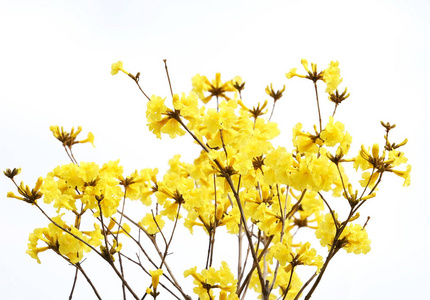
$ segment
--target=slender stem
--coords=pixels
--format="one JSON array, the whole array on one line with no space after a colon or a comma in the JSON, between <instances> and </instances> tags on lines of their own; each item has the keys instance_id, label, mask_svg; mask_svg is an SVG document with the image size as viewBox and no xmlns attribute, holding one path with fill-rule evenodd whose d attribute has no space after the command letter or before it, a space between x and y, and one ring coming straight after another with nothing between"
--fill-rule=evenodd
<instances>
[{"instance_id":1,"label":"slender stem","mask_svg":"<svg viewBox=\"0 0 430 300\"><path fill-rule=\"evenodd\" d=\"M164 59L163 60L164 63L167 76L170 89L171 95L173 98L173 94L171 82L167 66L167 62L166 61L168 60Z\"/></svg>"},{"instance_id":2,"label":"slender stem","mask_svg":"<svg viewBox=\"0 0 430 300\"><path fill-rule=\"evenodd\" d=\"M149 102L150 100L150 96L149 98L145 92L144 92L139 83L139 77L129 74L129 75L135 82L140 90L147 99Z\"/></svg>"},{"instance_id":3,"label":"slender stem","mask_svg":"<svg viewBox=\"0 0 430 300\"><path fill-rule=\"evenodd\" d=\"M124 217L130 222L144 232L151 241L153 245L160 257L161 259L162 257L162 253L157 244L153 236L147 233L147 231L137 223L129 217L128 216L124 214ZM172 283L184 297L185 299L189 299L189 296L187 295L183 292L181 287L177 281L170 268L168 264L164 260L164 265L166 268L168 272L171 277ZM151 259L142 246L139 241L136 241L132 236L132 238L137 244L141 250L154 267L158 268L158 267ZM168 278L167 276L163 274L163 276L165 276Z\"/></svg>"},{"instance_id":4,"label":"slender stem","mask_svg":"<svg viewBox=\"0 0 430 300\"><path fill-rule=\"evenodd\" d=\"M97 298L101 300L102 299L92 282L81 266L80 263L76 263L75 266L83 275L86 279L87 281L90 285L97 297Z\"/></svg>"},{"instance_id":5,"label":"slender stem","mask_svg":"<svg viewBox=\"0 0 430 300\"><path fill-rule=\"evenodd\" d=\"M122 208L121 212L123 213L125 208L125 203L127 192L126 186L124 186L124 195L123 199ZM120 257L119 255L120 272L121 271L122 276L124 276L124 271L122 261L121 255ZM122 283L123 297L124 300L126 300L125 286L124 283ZM120 219L118 223L118 227L120 227L122 223L123 214L121 214L120 217ZM118 244L119 242L118 238L119 236L120 228L118 228L117 234L115 238L117 242Z\"/></svg>"},{"instance_id":6,"label":"slender stem","mask_svg":"<svg viewBox=\"0 0 430 300\"><path fill-rule=\"evenodd\" d=\"M264 255L264 254L267 250L270 244L274 237L274 235L273 235L269 237L269 239L265 245L263 249L260 253L258 257L258 260L257 265L255 262L253 265L248 273L248 274L242 284L242 286L237 289L236 293L239 297L240 296L242 292L246 291L246 287L247 287L251 278L252 274L257 267L258 266L260 266L258 264Z\"/></svg>"},{"instance_id":7,"label":"slender stem","mask_svg":"<svg viewBox=\"0 0 430 300\"><path fill-rule=\"evenodd\" d=\"M213 266L212 265L213 256L214 250L215 237L217 225L218 225L217 214L217 197L216 178L216 174L213 175L214 183L214 221L212 233L211 242L211 252L210 256L209 267Z\"/></svg>"},{"instance_id":8,"label":"slender stem","mask_svg":"<svg viewBox=\"0 0 430 300\"><path fill-rule=\"evenodd\" d=\"M81 266L80 262L76 263L77 264L72 264L68 258L64 256L63 256L57 252L58 255L64 259L69 263L73 265L76 269L76 271L78 270L83 274L87 281L90 285L96 295L97 298L101 300L102 299L97 290L90 279L84 271L82 267ZM72 296L75 284L77 277L77 272L75 275L75 278L73 286L69 299L72 299Z\"/></svg>"},{"instance_id":9,"label":"slender stem","mask_svg":"<svg viewBox=\"0 0 430 300\"><path fill-rule=\"evenodd\" d=\"M124 277L125 276L123 266L122 259L121 255L117 255L120 257L118 257L119 259L120 269L122 277ZM126 293L125 286L124 282L122 282L123 299L126 300Z\"/></svg>"},{"instance_id":10,"label":"slender stem","mask_svg":"<svg viewBox=\"0 0 430 300\"><path fill-rule=\"evenodd\" d=\"M276 101L274 101L271 113L269 118L268 121L270 121L273 115L275 107Z\"/></svg>"},{"instance_id":11,"label":"slender stem","mask_svg":"<svg viewBox=\"0 0 430 300\"><path fill-rule=\"evenodd\" d=\"M315 277L317 274L317 272L315 272L302 287L294 299L294 300L298 300L300 296L304 290Z\"/></svg>"},{"instance_id":12,"label":"slender stem","mask_svg":"<svg viewBox=\"0 0 430 300\"><path fill-rule=\"evenodd\" d=\"M172 241L175 231L179 217L180 210L181 206L181 204L178 205L178 210L174 224L174 226L172 230L172 233L168 242L166 245L165 253L164 253L161 264L160 263L159 269L161 269L164 263L167 256L168 250Z\"/></svg>"},{"instance_id":13,"label":"slender stem","mask_svg":"<svg viewBox=\"0 0 430 300\"><path fill-rule=\"evenodd\" d=\"M347 191L347 190L345 186L345 183L343 178L342 173L340 169L339 165L337 162L336 166L341 179L342 184L345 194Z\"/></svg>"},{"instance_id":14,"label":"slender stem","mask_svg":"<svg viewBox=\"0 0 430 300\"><path fill-rule=\"evenodd\" d=\"M100 220L102 227L102 231L104 238L105 243L105 247L106 255L103 257L110 263L111 263L111 259L109 255L107 255L109 252L108 241L106 233L106 230L104 225L103 216L101 205L100 202L102 201L97 200L98 205L100 214Z\"/></svg>"},{"instance_id":15,"label":"slender stem","mask_svg":"<svg viewBox=\"0 0 430 300\"><path fill-rule=\"evenodd\" d=\"M71 161L72 163L77 164L77 163L71 155L72 154L68 152L70 151L68 151L66 146L64 145L63 144L64 150L65 148L66 153Z\"/></svg>"},{"instance_id":16,"label":"slender stem","mask_svg":"<svg viewBox=\"0 0 430 300\"><path fill-rule=\"evenodd\" d=\"M243 236L242 229L242 220L240 219L239 227L238 240L238 274L237 279L238 277L238 282L237 284L239 287L241 279L242 275L242 240Z\"/></svg>"},{"instance_id":17,"label":"slender stem","mask_svg":"<svg viewBox=\"0 0 430 300\"><path fill-rule=\"evenodd\" d=\"M181 119L176 120L181 124L184 128L193 138L203 149L205 152L209 153L209 149L194 135L182 121Z\"/></svg>"},{"instance_id":18,"label":"slender stem","mask_svg":"<svg viewBox=\"0 0 430 300\"><path fill-rule=\"evenodd\" d=\"M317 86L316 82L314 82L315 91L316 95L317 106L318 110L319 120L320 133L322 130L322 121L321 117L320 106L319 102Z\"/></svg>"},{"instance_id":19,"label":"slender stem","mask_svg":"<svg viewBox=\"0 0 430 300\"><path fill-rule=\"evenodd\" d=\"M284 293L284 295L282 299L285 299L287 295L290 288L290 287L292 280L293 275L295 268L295 266L293 266L290 273L290 277L289 280L288 285Z\"/></svg>"},{"instance_id":20,"label":"slender stem","mask_svg":"<svg viewBox=\"0 0 430 300\"><path fill-rule=\"evenodd\" d=\"M127 256L122 253L119 254L131 262L135 264L141 268L148 276L151 276L149 272L145 269L140 261L140 258L138 257L139 262L136 261ZM176 295L168 288L161 282L159 282L159 286L160 285L170 293L177 299L181 299ZM165 276L165 274L163 274L163 277L166 277L168 281L174 285L174 284L170 279L169 277ZM144 299L145 298L147 294L145 293L143 297L140 299ZM185 299L187 299L186 297Z\"/></svg>"},{"instance_id":21,"label":"slender stem","mask_svg":"<svg viewBox=\"0 0 430 300\"><path fill-rule=\"evenodd\" d=\"M286 204L288 203L285 203L284 211L283 212L280 196L279 190L279 186L280 185L276 184L277 194L277 196L279 204L279 210L280 210L282 226L280 236L280 243L284 242L283 241L285 226L286 217L285 219L286 214ZM272 291L277 278L278 271L280 263L277 260L272 282L270 286L269 290ZM288 197L288 189L287 191L286 200Z\"/></svg>"},{"instance_id":22,"label":"slender stem","mask_svg":"<svg viewBox=\"0 0 430 300\"><path fill-rule=\"evenodd\" d=\"M291 209L286 216L286 219L288 219L298 210L302 200L303 200L304 197L307 190L308 189L304 189L302 192L301 196L298 201Z\"/></svg>"},{"instance_id":23,"label":"slender stem","mask_svg":"<svg viewBox=\"0 0 430 300\"><path fill-rule=\"evenodd\" d=\"M117 275L122 281L122 282L133 296L135 299L139 300L139 298L131 288L126 281L121 273L119 272L110 256L109 255L109 250L107 242L107 238L106 231L104 225L103 219L103 215L100 202L102 201L97 201L100 213L100 218L102 226L104 238L105 238L106 253L107 254L103 256L105 259L110 265L114 270Z\"/></svg>"},{"instance_id":24,"label":"slender stem","mask_svg":"<svg viewBox=\"0 0 430 300\"><path fill-rule=\"evenodd\" d=\"M320 192L318 192L319 195L324 202L327 206L331 214L334 224L336 228L337 230L338 228L338 226L336 218L334 214L334 212L331 208L327 201L326 200Z\"/></svg>"},{"instance_id":25,"label":"slender stem","mask_svg":"<svg viewBox=\"0 0 430 300\"><path fill-rule=\"evenodd\" d=\"M335 106L332 116L333 118L336 112L337 106L338 108L338 103L336 103Z\"/></svg>"},{"instance_id":26,"label":"slender stem","mask_svg":"<svg viewBox=\"0 0 430 300\"><path fill-rule=\"evenodd\" d=\"M73 152L70 146L69 151L70 149L70 154L73 159L73 163L76 163L74 164L79 165L73 154Z\"/></svg>"},{"instance_id":27,"label":"slender stem","mask_svg":"<svg viewBox=\"0 0 430 300\"><path fill-rule=\"evenodd\" d=\"M241 202L238 192L236 191L233 183L231 179L230 175L226 174L226 179L229 185L233 192L233 194L236 200L240 213L242 221L245 225L244 227L246 236L248 240L248 242L250 246L251 254L253 258L254 264L256 266L261 286L263 296L264 298L267 293L267 291L266 291L264 279L262 271L258 262L259 262L256 252L253 247L253 244L251 235L246 226L246 218Z\"/></svg>"},{"instance_id":28,"label":"slender stem","mask_svg":"<svg viewBox=\"0 0 430 300\"><path fill-rule=\"evenodd\" d=\"M72 287L69 297L69 300L71 300L73 297L74 290L76 285L78 273L79 269L77 268L76 267L75 274Z\"/></svg>"}]
</instances>

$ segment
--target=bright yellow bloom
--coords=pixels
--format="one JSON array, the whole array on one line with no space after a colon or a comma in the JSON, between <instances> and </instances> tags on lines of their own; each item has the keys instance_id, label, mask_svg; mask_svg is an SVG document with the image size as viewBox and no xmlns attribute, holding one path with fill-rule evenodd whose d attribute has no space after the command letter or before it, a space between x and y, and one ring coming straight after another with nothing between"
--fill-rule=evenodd
<instances>
[{"instance_id":1,"label":"bright yellow bloom","mask_svg":"<svg viewBox=\"0 0 430 300\"><path fill-rule=\"evenodd\" d=\"M48 246L41 247L37 247L37 246L39 239L42 239L43 229L41 228L37 228L30 234L29 238L28 249L26 252L28 254L33 258L36 259L39 264L41 264L41 262L38 256L38 254L47 250L51 248Z\"/></svg>"},{"instance_id":2,"label":"bright yellow bloom","mask_svg":"<svg viewBox=\"0 0 430 300\"><path fill-rule=\"evenodd\" d=\"M119 72L117 71L121 71L126 74L129 75L129 72L125 71L123 67L123 62L121 61L116 62L118 63L113 63L111 67L111 75L115 75Z\"/></svg>"},{"instance_id":3,"label":"bright yellow bloom","mask_svg":"<svg viewBox=\"0 0 430 300\"><path fill-rule=\"evenodd\" d=\"M91 245L95 247L97 247L101 245L103 240L104 240L104 236L102 232L99 224L95 223L94 224L95 231L82 231L82 233L90 237L90 240L87 242Z\"/></svg>"},{"instance_id":4,"label":"bright yellow bloom","mask_svg":"<svg viewBox=\"0 0 430 300\"><path fill-rule=\"evenodd\" d=\"M224 299L235 300L239 299L236 293L236 287L237 281L229 268L227 263L223 261L220 269L218 270L212 267L208 269L203 269L201 273L196 273L197 267L192 268L184 272L184 277L187 277L191 275L194 279L193 283L197 286L193 290L195 294L199 296L201 300L208 300L215 299L214 289L219 289L221 294Z\"/></svg>"},{"instance_id":5,"label":"bright yellow bloom","mask_svg":"<svg viewBox=\"0 0 430 300\"><path fill-rule=\"evenodd\" d=\"M279 261L279 262L281 266L286 266L286 264L292 261L293 257L293 255L291 255L291 245L288 245L284 243L278 242L277 241L269 250L269 254L268 252L267 258L269 261L272 257Z\"/></svg>"},{"instance_id":6,"label":"bright yellow bloom","mask_svg":"<svg viewBox=\"0 0 430 300\"><path fill-rule=\"evenodd\" d=\"M299 152L315 154L316 153L318 153L320 146L324 145L323 144L323 140L320 137L315 126L314 125L315 135L309 134L311 133L306 133L301 130L302 129L302 125L303 124L299 123L293 128L293 145L297 148Z\"/></svg>"},{"instance_id":7,"label":"bright yellow bloom","mask_svg":"<svg viewBox=\"0 0 430 300\"><path fill-rule=\"evenodd\" d=\"M296 263L300 265L315 266L317 267L317 272L319 272L323 265L323 260L322 256L318 255L317 254L316 250L314 248L310 248L311 244L309 242L305 242L307 243L301 245L301 247L296 250L296 256L293 258L298 262Z\"/></svg>"},{"instance_id":8,"label":"bright yellow bloom","mask_svg":"<svg viewBox=\"0 0 430 300\"><path fill-rule=\"evenodd\" d=\"M160 215L156 215L155 217L155 221L153 216L151 213L147 213L143 219L139 222L139 225L146 229L146 231L150 234L156 234L161 229L163 229L165 222L162 218L162 216Z\"/></svg>"},{"instance_id":9,"label":"bright yellow bloom","mask_svg":"<svg viewBox=\"0 0 430 300\"><path fill-rule=\"evenodd\" d=\"M54 207L59 211L63 209L75 211L77 207L76 202L79 201L84 205L84 209L95 209L98 216L100 210L99 203L104 217L109 217L114 214L124 194L117 181L118 172L122 172L121 167L118 167L118 162L106 164L101 168L96 164L92 162L89 163L81 162L80 165L72 164L64 165L56 167L53 171L48 174L43 185L41 186L41 190L44 194L44 202L48 204L54 202Z\"/></svg>"},{"instance_id":10,"label":"bright yellow bloom","mask_svg":"<svg viewBox=\"0 0 430 300\"><path fill-rule=\"evenodd\" d=\"M323 72L318 72L317 69L317 65L313 63L311 63L311 70L309 69L307 60L302 58L301 62L307 73L307 75L303 75L299 74L296 72L296 68L291 69L289 73L286 74L286 77L289 79L296 76L302 78L306 78L315 82L322 79Z\"/></svg>"},{"instance_id":11,"label":"bright yellow bloom","mask_svg":"<svg viewBox=\"0 0 430 300\"><path fill-rule=\"evenodd\" d=\"M404 153L396 150L392 150L388 152L389 158L389 159L393 159L393 161L392 165L394 166L398 166L404 163L407 163L408 159L404 156Z\"/></svg>"},{"instance_id":12,"label":"bright yellow bloom","mask_svg":"<svg viewBox=\"0 0 430 300\"><path fill-rule=\"evenodd\" d=\"M198 105L198 97L196 93L192 92L187 96L183 92L180 98L177 94L173 95L173 105L175 109L180 112L180 116L189 121L187 125L188 129L193 129L198 123L200 116L200 111Z\"/></svg>"},{"instance_id":13,"label":"bright yellow bloom","mask_svg":"<svg viewBox=\"0 0 430 300\"><path fill-rule=\"evenodd\" d=\"M223 98L227 100L227 101L231 99L226 95L226 92L231 92L236 91L231 80L224 83L221 80L221 74L216 72L215 79L210 82L206 76L202 76L198 75L194 76L192 81L193 85L193 90L205 104L209 102L214 96L218 98ZM204 96L203 92L207 92L206 91L210 93L210 95L205 97Z\"/></svg>"},{"instance_id":14,"label":"bright yellow bloom","mask_svg":"<svg viewBox=\"0 0 430 300\"><path fill-rule=\"evenodd\" d=\"M404 171L396 170L392 170L393 173L405 179L403 186L408 186L410 185L410 181L411 165L408 165L406 170Z\"/></svg>"},{"instance_id":15,"label":"bright yellow bloom","mask_svg":"<svg viewBox=\"0 0 430 300\"><path fill-rule=\"evenodd\" d=\"M158 269L154 271L152 271L150 270L149 272L152 278L152 286L154 290L157 288L159 281L160 276L163 274L163 270L162 269Z\"/></svg>"},{"instance_id":16,"label":"bright yellow bloom","mask_svg":"<svg viewBox=\"0 0 430 300\"><path fill-rule=\"evenodd\" d=\"M347 132L345 132L345 128L344 124L338 121L334 123L334 119L331 115L329 118L329 122L321 133L320 136L326 146L331 147L335 146L337 144L342 144L342 142L350 142L353 140ZM349 149L350 145L346 144L343 148L344 154L346 154Z\"/></svg>"},{"instance_id":17,"label":"bright yellow bloom","mask_svg":"<svg viewBox=\"0 0 430 300\"><path fill-rule=\"evenodd\" d=\"M378 172L372 172L374 173L368 172L363 172L362 175L362 179L358 181L362 187L367 187L371 189L374 187L380 175L380 173Z\"/></svg>"},{"instance_id":18,"label":"bright yellow bloom","mask_svg":"<svg viewBox=\"0 0 430 300\"><path fill-rule=\"evenodd\" d=\"M305 75L301 75L297 73L297 68L292 68L287 74L286 72L286 76L289 80L290 79L293 77L298 76L296 77L306 78L306 76Z\"/></svg>"},{"instance_id":19,"label":"bright yellow bloom","mask_svg":"<svg viewBox=\"0 0 430 300\"><path fill-rule=\"evenodd\" d=\"M164 103L164 99L160 97L156 96L152 96L150 101L147 102L147 106L146 117L147 117L149 130L153 132L158 138L161 138L161 133L167 133L172 138L176 137L177 135L181 136L185 134L184 130L180 128L180 124L178 121L180 117L180 111L175 109L174 111L168 108Z\"/></svg>"},{"instance_id":20,"label":"bright yellow bloom","mask_svg":"<svg viewBox=\"0 0 430 300\"><path fill-rule=\"evenodd\" d=\"M367 234L366 230L361 225L357 224L350 224L349 226L345 227L339 239L339 244L336 246L343 248L349 253L354 252L352 253L358 254L362 253L365 254L370 251L370 241ZM329 250L332 246L336 231L332 215L329 213L324 216L324 220L320 222L319 227L316 231L315 234L318 239L320 239L320 242L323 247L328 246ZM335 216L337 219L337 215L335 212Z\"/></svg>"},{"instance_id":21,"label":"bright yellow bloom","mask_svg":"<svg viewBox=\"0 0 430 300\"><path fill-rule=\"evenodd\" d=\"M84 140L79 141L79 143L87 143L87 142L91 143L93 147L95 147L94 142L94 135L90 132L89 131L87 138Z\"/></svg>"},{"instance_id":22,"label":"bright yellow bloom","mask_svg":"<svg viewBox=\"0 0 430 300\"><path fill-rule=\"evenodd\" d=\"M327 69L323 71L323 81L327 84L326 91L329 94L333 93L337 88L339 84L344 80L340 76L340 70L338 66L339 65L338 61L334 62L335 61L331 61L328 68Z\"/></svg>"},{"instance_id":23,"label":"bright yellow bloom","mask_svg":"<svg viewBox=\"0 0 430 300\"><path fill-rule=\"evenodd\" d=\"M87 252L91 250L87 245L70 234L64 231L52 223L47 226L49 227L35 229L32 234L30 234L27 253L34 258L40 263L38 256L39 253L48 249L52 249L59 254L68 258L72 264L74 264L82 260L83 256L83 251ZM73 226L70 227L61 219L62 215L60 215L51 219L66 230L87 243L89 239L82 234L78 229ZM47 247L37 247L37 246L39 240L46 243Z\"/></svg>"},{"instance_id":24,"label":"bright yellow bloom","mask_svg":"<svg viewBox=\"0 0 430 300\"><path fill-rule=\"evenodd\" d=\"M58 237L59 251L62 255L67 256L72 264L79 262L83 257L83 251L87 252L91 251L89 247L77 239L73 236L69 234L64 233ZM84 239L84 237L78 229L72 226L70 232L79 238Z\"/></svg>"}]
</instances>

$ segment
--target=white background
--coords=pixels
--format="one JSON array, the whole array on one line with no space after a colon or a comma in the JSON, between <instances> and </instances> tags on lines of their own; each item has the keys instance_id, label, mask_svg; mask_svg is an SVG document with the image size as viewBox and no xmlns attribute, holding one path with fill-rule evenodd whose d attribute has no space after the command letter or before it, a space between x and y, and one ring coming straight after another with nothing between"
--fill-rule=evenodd
<instances>
[{"instance_id":1,"label":"white background","mask_svg":"<svg viewBox=\"0 0 430 300\"><path fill-rule=\"evenodd\" d=\"M372 251L366 255L340 253L330 265L324 278L314 295L316 299L419 299L428 293L429 205L428 187L429 115L429 2L424 0L300 1L29 1L0 1L0 169L22 167L22 174L17 178L32 186L39 176L44 176L58 164L68 163L67 157L48 127L57 124L66 128L81 125L85 133L92 130L96 139L96 149L87 144L77 146L75 151L78 161L94 161L100 164L120 158L126 172L147 167L167 168L167 159L179 152L190 163L197 150L189 137L173 141L166 137L160 141L147 131L145 117L146 101L132 81L123 74L110 76L110 65L121 59L129 73L141 72L141 83L147 94L170 96L162 59L167 59L174 92L188 92L191 88L190 78L198 72L211 78L219 71L225 81L239 74L247 84L242 98L251 106L268 98L263 89L272 82L276 88L286 84L286 91L277 106L273 120L278 121L283 134L277 143L291 147L291 127L301 120L310 131L317 118L311 83L297 78L286 80L285 75L293 66L301 70L300 59L305 58L325 68L331 60L338 60L344 81L341 87L348 87L351 97L338 108L337 119L342 120L353 137L353 149L357 150L361 144L383 143L383 129L379 124L380 120L398 124L392 135L392 142L401 142L406 136L410 142L403 149L413 167L411 187L402 188L402 180L393 175L384 182L377 197L363 207L362 216L371 216L367 229L372 242ZM14 189L11 182L5 177L0 180L0 226L2 234L0 241L0 289L2 299L67 299L75 271L52 253L40 253L41 265L25 254L28 234L36 227L46 226L46 220L30 205L6 197L6 193ZM109 271L94 257L87 264L103 299L121 299L119 280L104 274ZM80 276L74 299L95 299L85 280ZM178 250L192 244L189 234L175 239ZM326 121L333 107L323 96L323 114ZM184 266L202 265L201 260L191 259ZM181 279L182 270L177 272L179 280L191 284L191 279ZM149 279L143 276L141 283L143 289L148 285ZM228 255L228 245L220 246L220 252Z\"/></svg>"}]
</instances>

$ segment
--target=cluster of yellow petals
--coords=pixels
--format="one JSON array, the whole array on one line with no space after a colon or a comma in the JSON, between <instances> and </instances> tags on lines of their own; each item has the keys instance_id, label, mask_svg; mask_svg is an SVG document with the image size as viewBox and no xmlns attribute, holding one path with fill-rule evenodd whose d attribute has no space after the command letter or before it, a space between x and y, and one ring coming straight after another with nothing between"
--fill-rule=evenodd
<instances>
[{"instance_id":1,"label":"cluster of yellow petals","mask_svg":"<svg viewBox=\"0 0 430 300\"><path fill-rule=\"evenodd\" d=\"M371 250L370 245L371 241L368 239L368 235L364 227L358 224L351 224L348 226L346 226L340 237L340 245L336 245L336 247L343 248L349 253L353 253L358 254L362 253L365 254ZM333 247L333 240L336 234L336 227L335 222L332 214L329 213L324 216L324 220L319 223L319 228L315 231L316 236L320 241L321 246L331 248ZM337 220L337 213L333 215Z\"/></svg>"},{"instance_id":2,"label":"cluster of yellow petals","mask_svg":"<svg viewBox=\"0 0 430 300\"><path fill-rule=\"evenodd\" d=\"M236 285L237 281L229 268L227 263L223 261L219 270L212 267L208 269L203 269L199 274L197 271L197 267L194 267L184 272L184 277L192 276L194 279L194 283L196 286L193 290L195 294L199 296L201 300L208 300L215 299L215 290L219 291L219 300L238 300L239 298L236 293Z\"/></svg>"},{"instance_id":3,"label":"cluster of yellow petals","mask_svg":"<svg viewBox=\"0 0 430 300\"><path fill-rule=\"evenodd\" d=\"M119 204L124 194L119 184L117 177L122 174L122 167L118 166L119 161L104 164L101 168L95 162L81 162L79 165L73 164L62 165L57 167L51 172L47 176L44 180L41 190L44 195L44 202L50 205L53 201L53 207L57 208L57 213L62 209L77 212L80 203L84 206L83 210L92 209L96 211L95 216L99 216L101 206L103 217L109 217L116 213ZM102 199L99 204L97 198Z\"/></svg>"},{"instance_id":4,"label":"cluster of yellow petals","mask_svg":"<svg viewBox=\"0 0 430 300\"><path fill-rule=\"evenodd\" d=\"M325 214L325 208L321 193L331 192L334 197L346 197L351 205L372 198L374 194L359 199L351 193L352 187L341 162L353 162L353 168L362 171L361 185L366 189L374 189L383 171L391 172L403 178L408 186L410 182L410 165L403 171L396 168L408 161L404 154L396 149L385 150L380 153L378 144L368 148L362 147L357 156L348 160L343 157L350 152L352 140L343 123L330 116L327 122L314 127L313 132L305 131L301 122L293 128L291 149L271 143L280 133L276 123L260 116L266 113L267 101L251 110L237 97L244 85L240 77L222 83L219 72L212 82L205 76L197 75L192 78L193 90L188 94L173 94L171 101L154 94L147 103L146 115L148 128L158 139L167 134L172 138L190 133L202 150L193 163L184 163L177 154L169 162L169 168L162 178L157 178L158 169L143 169L126 176L118 161L111 161L100 166L92 162L74 163L58 166L44 178L39 180L34 193L40 191L46 204L51 204L59 212L72 212L76 215L89 211L97 218L111 218L108 228L109 234L130 233L130 227L124 223L121 230L112 232L122 199L138 200L145 206L156 206L155 210L143 209L137 226L151 236L161 233L167 223L183 219L183 224L192 234L197 227L210 235L218 227L224 227L229 234L237 234L244 228L239 202L246 222L254 226L261 236L272 239L261 265L265 270L268 281L278 274L274 287L281 294L289 291L287 299L294 299L302 284L294 268L301 265L315 267L318 273L324 264L323 259L309 242L293 244L294 228L306 227L314 230L323 247L337 247L356 254L370 252L370 243L365 228L358 224L341 225L337 220L338 216L333 212ZM38 228L30 235L27 253L40 262L37 254L50 248L75 263L81 261L83 253L92 250L88 245L104 248L104 237L98 224L94 224L94 230L87 231L78 229L80 224L68 225L60 215L52 219L71 234L52 224L45 228ZM196 266L184 272L185 277L194 277L194 292L202 299L239 299L236 293L237 281L225 261L219 269L211 267L198 273ZM333 93L342 80L337 62L331 62L328 68L319 72L315 63L309 67L306 59L301 62L307 74L298 74L295 68L285 75L289 78L296 77L325 81L327 94ZM54 125L50 130L65 146L94 141L94 137L90 132L87 139L80 141L75 140L82 128L68 132ZM152 286L146 292L156 297L156 289L163 270L150 271ZM265 90L276 101L281 97L286 87L276 93L271 86ZM248 286L261 293L256 271ZM121 71L128 74L120 61L112 65L112 75ZM214 97L218 100L216 108L207 108L201 105L199 100L206 104ZM110 254L120 251L121 247L115 239ZM343 225L343 231L335 246L333 242L337 232ZM12 193L7 196L27 201L25 196L16 196ZM32 192L22 184L22 191ZM11 170L5 175L14 178Z\"/></svg>"},{"instance_id":5,"label":"cluster of yellow petals","mask_svg":"<svg viewBox=\"0 0 430 300\"><path fill-rule=\"evenodd\" d=\"M53 218L53 221L67 230L74 235L73 236L58 227L52 223L47 226L49 227L41 228L37 228L30 234L27 253L32 257L37 260L38 263L41 263L38 254L49 249L53 250L68 258L70 262L74 264L82 260L84 251L88 253L91 249L83 242L96 246L100 245L102 238L100 228L95 223L95 230L85 235L74 226L67 226L62 219L62 215ZM38 248L38 242L40 241L44 242L44 246ZM78 240L75 236L79 238L85 242Z\"/></svg>"}]
</instances>

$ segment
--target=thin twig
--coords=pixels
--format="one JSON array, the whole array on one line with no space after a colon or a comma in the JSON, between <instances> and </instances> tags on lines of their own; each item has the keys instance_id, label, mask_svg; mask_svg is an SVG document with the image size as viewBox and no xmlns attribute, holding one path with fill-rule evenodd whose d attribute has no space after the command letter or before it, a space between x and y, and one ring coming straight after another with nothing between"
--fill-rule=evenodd
<instances>
[{"instance_id":1,"label":"thin twig","mask_svg":"<svg viewBox=\"0 0 430 300\"><path fill-rule=\"evenodd\" d=\"M319 122L320 134L322 131L322 121L321 117L320 106L319 102L317 86L316 82L314 82L314 84L316 96L317 105L319 118Z\"/></svg>"},{"instance_id":2,"label":"thin twig","mask_svg":"<svg viewBox=\"0 0 430 300\"><path fill-rule=\"evenodd\" d=\"M317 274L317 273L316 271L302 287L299 291L294 299L294 300L298 300L300 296L303 291L315 277Z\"/></svg>"},{"instance_id":3,"label":"thin twig","mask_svg":"<svg viewBox=\"0 0 430 300\"><path fill-rule=\"evenodd\" d=\"M168 60L164 59L163 60L164 63L167 76L170 90L171 94L172 98L173 96L173 94L171 82L167 66L167 62L166 61Z\"/></svg>"},{"instance_id":4,"label":"thin twig","mask_svg":"<svg viewBox=\"0 0 430 300\"><path fill-rule=\"evenodd\" d=\"M69 300L71 300L73 297L74 290L76 285L78 273L79 269L77 268L76 267L75 274L72 287L69 297Z\"/></svg>"}]
</instances>

